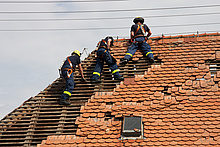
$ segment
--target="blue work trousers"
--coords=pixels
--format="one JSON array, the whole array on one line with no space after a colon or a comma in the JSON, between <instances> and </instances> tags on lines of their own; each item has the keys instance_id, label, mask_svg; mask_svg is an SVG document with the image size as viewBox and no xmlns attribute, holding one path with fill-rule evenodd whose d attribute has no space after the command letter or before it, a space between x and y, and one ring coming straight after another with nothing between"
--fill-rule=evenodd
<instances>
[{"instance_id":1,"label":"blue work trousers","mask_svg":"<svg viewBox=\"0 0 220 147\"><path fill-rule=\"evenodd\" d=\"M73 91L75 85L74 78L74 73L72 72L70 76L69 77L68 79L68 75L67 77L68 73L68 72L69 71L66 70L62 71L62 74L65 79L66 87L62 94L61 93L61 98L65 100L67 100L71 95Z\"/></svg>"},{"instance_id":2,"label":"blue work trousers","mask_svg":"<svg viewBox=\"0 0 220 147\"><path fill-rule=\"evenodd\" d=\"M119 74L119 70L116 62L114 58L110 55L109 51L105 51L107 50L104 48L100 48L99 50L98 48L97 54L98 58L97 56L96 64L92 77L93 80L97 80L100 77L101 73L102 70L104 65L104 61L105 61L111 70L111 71L114 76L114 77L118 77L122 75Z\"/></svg>"},{"instance_id":3,"label":"blue work trousers","mask_svg":"<svg viewBox=\"0 0 220 147\"><path fill-rule=\"evenodd\" d=\"M135 53L139 47L140 47L143 52L144 55L148 57L148 58L153 57L153 53L149 44L145 41L145 37L137 37L139 38L135 38L134 42L132 43L131 47L129 47L125 55L124 59L130 60L130 59Z\"/></svg>"}]
</instances>

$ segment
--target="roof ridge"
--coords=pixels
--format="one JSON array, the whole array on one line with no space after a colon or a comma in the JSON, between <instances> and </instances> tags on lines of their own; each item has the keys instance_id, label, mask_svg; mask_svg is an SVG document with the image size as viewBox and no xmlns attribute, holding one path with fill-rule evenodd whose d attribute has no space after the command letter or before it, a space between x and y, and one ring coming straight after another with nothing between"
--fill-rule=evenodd
<instances>
[{"instance_id":1,"label":"roof ridge","mask_svg":"<svg viewBox=\"0 0 220 147\"><path fill-rule=\"evenodd\" d=\"M166 39L171 39L186 38L191 38L198 37L213 36L220 36L220 33L216 32L217 33L209 33L195 34L180 35L171 36L171 35L166 36L162 34L162 36L149 37L148 39L151 40ZM121 39L115 39L116 43L117 42L129 41L130 39L123 38Z\"/></svg>"}]
</instances>

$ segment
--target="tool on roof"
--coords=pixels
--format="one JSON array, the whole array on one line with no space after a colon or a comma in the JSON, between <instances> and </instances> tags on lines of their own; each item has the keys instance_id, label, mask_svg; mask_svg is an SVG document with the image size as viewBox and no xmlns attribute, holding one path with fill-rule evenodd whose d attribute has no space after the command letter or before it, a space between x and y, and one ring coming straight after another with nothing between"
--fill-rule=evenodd
<instances>
[{"instance_id":1,"label":"tool on roof","mask_svg":"<svg viewBox=\"0 0 220 147\"><path fill-rule=\"evenodd\" d=\"M84 52L85 52L88 57L87 49L88 51L88 48L84 48L81 54L82 56Z\"/></svg>"}]
</instances>

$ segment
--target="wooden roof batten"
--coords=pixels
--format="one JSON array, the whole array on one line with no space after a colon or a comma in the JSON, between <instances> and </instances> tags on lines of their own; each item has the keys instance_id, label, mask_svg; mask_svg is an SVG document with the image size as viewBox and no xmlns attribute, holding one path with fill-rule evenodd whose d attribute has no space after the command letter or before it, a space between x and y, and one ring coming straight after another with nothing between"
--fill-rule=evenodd
<instances>
[{"instance_id":1,"label":"wooden roof batten","mask_svg":"<svg viewBox=\"0 0 220 147\"><path fill-rule=\"evenodd\" d=\"M84 70L84 74L88 82L84 83L80 82L80 75L76 69L75 80L76 86L70 99L72 105L68 106L63 106L58 104L59 98L62 92L65 87L65 83L62 77L57 78L56 80L37 95L28 99L19 107L7 115L1 120L0 125L0 146L36 146L41 143L41 141L46 139L49 135L71 135L76 134L77 126L75 123L76 119L80 114L80 108L85 105L85 104L95 92L108 92L113 90L121 81L113 80L109 67L105 65L101 75L102 82L99 84L93 84L90 82L91 78L95 65L95 53L94 51L82 62L82 66ZM121 74L125 77L133 77L137 74L143 74L150 65L145 58L142 57L140 61L130 61L125 67L119 66ZM134 67L135 63L138 66ZM121 53L121 57L122 55L125 53ZM117 47L113 47L113 49Z\"/></svg>"}]
</instances>

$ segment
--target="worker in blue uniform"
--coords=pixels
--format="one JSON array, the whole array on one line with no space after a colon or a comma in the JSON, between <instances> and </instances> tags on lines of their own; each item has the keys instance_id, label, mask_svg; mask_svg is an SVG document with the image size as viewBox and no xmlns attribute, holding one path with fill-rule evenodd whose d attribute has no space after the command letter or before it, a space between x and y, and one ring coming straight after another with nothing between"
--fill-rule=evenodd
<instances>
[{"instance_id":1,"label":"worker in blue uniform","mask_svg":"<svg viewBox=\"0 0 220 147\"><path fill-rule=\"evenodd\" d=\"M152 63L154 63L154 58L153 53L150 46L147 42L148 37L150 37L152 33L148 26L146 24L142 24L144 23L144 18L140 17L136 17L133 21L135 24L131 26L130 36L131 38L131 42L132 42L131 46L129 46L124 58L122 59L121 60L121 64L125 64L130 60L137 50L138 48L142 48L141 49L146 57L148 57L149 61ZM146 34L147 32L147 36Z\"/></svg>"},{"instance_id":2,"label":"worker in blue uniform","mask_svg":"<svg viewBox=\"0 0 220 147\"><path fill-rule=\"evenodd\" d=\"M101 75L101 71L102 71L104 65L104 61L108 64L109 68L110 68L115 80L124 80L124 79L119 73L119 71L116 60L112 55L111 57L110 51L110 47L112 47L114 42L113 37L109 36L105 37L107 38L101 40L98 44L97 47L98 49L96 53L97 53L97 57L95 69L94 69L92 77L92 82L94 83L101 82L101 80L99 79Z\"/></svg>"},{"instance_id":3,"label":"worker in blue uniform","mask_svg":"<svg viewBox=\"0 0 220 147\"><path fill-rule=\"evenodd\" d=\"M76 66L77 65L78 65L79 71L81 75L82 79L82 81L86 81L83 74L83 69L82 69L80 57L81 55L80 51L76 50L72 52L71 56L68 56L66 60L64 62L61 68L61 73L64 79L65 79L66 87L62 94L61 95L60 104L63 105L69 105L71 104L68 100L71 95L75 85L74 78L74 73Z\"/></svg>"}]
</instances>

